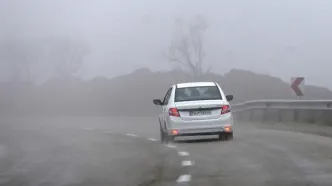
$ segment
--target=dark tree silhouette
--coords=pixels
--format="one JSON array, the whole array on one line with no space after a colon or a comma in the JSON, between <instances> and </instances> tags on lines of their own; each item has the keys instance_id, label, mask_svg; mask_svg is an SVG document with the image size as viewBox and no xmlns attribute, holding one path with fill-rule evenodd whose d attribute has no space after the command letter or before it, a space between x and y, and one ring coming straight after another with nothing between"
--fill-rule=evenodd
<instances>
[{"instance_id":1,"label":"dark tree silhouette","mask_svg":"<svg viewBox=\"0 0 332 186\"><path fill-rule=\"evenodd\" d=\"M48 40L49 42L50 61L54 64L55 70L55 76L58 77L65 78L69 78L77 73L81 68L83 64L84 60L88 53L88 48L86 44L84 42L67 37L53 37Z\"/></svg>"},{"instance_id":2,"label":"dark tree silhouette","mask_svg":"<svg viewBox=\"0 0 332 186\"><path fill-rule=\"evenodd\" d=\"M204 33L208 27L206 19L202 16L196 16L193 22L188 23L181 19L175 20L175 29L173 37L171 43L169 47L169 52L165 55L169 61L177 63L187 68L191 73L195 79L200 79L204 75L210 71L210 69L205 70L204 65L204 56L205 56L203 43L204 39Z\"/></svg>"}]
</instances>

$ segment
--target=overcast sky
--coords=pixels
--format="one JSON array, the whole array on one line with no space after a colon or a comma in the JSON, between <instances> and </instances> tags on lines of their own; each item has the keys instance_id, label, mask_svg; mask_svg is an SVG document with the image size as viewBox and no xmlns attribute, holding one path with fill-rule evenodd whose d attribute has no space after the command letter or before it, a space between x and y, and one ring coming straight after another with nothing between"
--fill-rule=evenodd
<instances>
[{"instance_id":1,"label":"overcast sky","mask_svg":"<svg viewBox=\"0 0 332 186\"><path fill-rule=\"evenodd\" d=\"M174 68L162 56L162 52L166 50L169 44L172 32L174 18L181 17L189 19L198 14L204 15L208 21L209 27L206 33L205 48L206 56L205 63L214 67L214 72L224 73L233 68L239 68L281 77L286 81L290 81L290 76L306 76L306 83L322 85L332 88L331 78L332 60L332 1L328 0L172 0L163 1L159 0L0 0L0 38L4 38L9 35L35 39L55 35L64 35L82 39L88 44L91 50L80 73L84 77L104 76L113 77L143 67L149 67L154 70L164 70ZM39 71L47 71L47 67L41 67Z\"/></svg>"}]
</instances>

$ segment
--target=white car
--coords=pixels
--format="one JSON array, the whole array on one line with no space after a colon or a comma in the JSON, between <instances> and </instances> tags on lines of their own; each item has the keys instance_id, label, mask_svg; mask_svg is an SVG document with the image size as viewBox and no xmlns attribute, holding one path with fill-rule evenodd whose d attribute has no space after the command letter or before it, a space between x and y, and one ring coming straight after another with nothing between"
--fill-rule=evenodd
<instances>
[{"instance_id":1,"label":"white car","mask_svg":"<svg viewBox=\"0 0 332 186\"><path fill-rule=\"evenodd\" d=\"M189 83L182 83L171 86L168 90L163 100L158 99L154 99L153 103L162 107L161 112L159 115L160 130L161 142L168 142L173 141L176 136L186 136L209 135L219 135L219 140L228 140L233 139L233 118L230 107L229 101L233 100L233 95L228 95L226 96L220 86L214 82L193 82Z\"/></svg>"}]
</instances>

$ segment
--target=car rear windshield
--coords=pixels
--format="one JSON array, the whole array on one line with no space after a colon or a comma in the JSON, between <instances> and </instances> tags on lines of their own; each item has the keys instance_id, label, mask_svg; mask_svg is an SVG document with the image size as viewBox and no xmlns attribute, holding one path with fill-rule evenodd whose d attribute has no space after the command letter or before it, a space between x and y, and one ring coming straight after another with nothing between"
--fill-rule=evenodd
<instances>
[{"instance_id":1,"label":"car rear windshield","mask_svg":"<svg viewBox=\"0 0 332 186\"><path fill-rule=\"evenodd\" d=\"M192 87L180 88L176 88L175 93L175 102L191 101L206 100L221 100L222 98L218 87L216 86L203 86L199 87Z\"/></svg>"}]
</instances>

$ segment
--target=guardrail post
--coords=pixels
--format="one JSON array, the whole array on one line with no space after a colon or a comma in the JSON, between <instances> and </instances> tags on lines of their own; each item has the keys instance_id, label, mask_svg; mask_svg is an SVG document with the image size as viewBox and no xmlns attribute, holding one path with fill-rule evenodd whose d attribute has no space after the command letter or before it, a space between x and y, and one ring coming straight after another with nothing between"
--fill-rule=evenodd
<instances>
[{"instance_id":1,"label":"guardrail post","mask_svg":"<svg viewBox=\"0 0 332 186\"><path fill-rule=\"evenodd\" d=\"M332 125L332 114L330 112L332 111L328 110L324 110L323 112L322 110L322 113L320 117L322 120L322 122L327 124L328 125Z\"/></svg>"},{"instance_id":2,"label":"guardrail post","mask_svg":"<svg viewBox=\"0 0 332 186\"><path fill-rule=\"evenodd\" d=\"M298 110L294 110L293 113L293 120L296 122L298 122L299 116L298 118L299 113Z\"/></svg>"},{"instance_id":3,"label":"guardrail post","mask_svg":"<svg viewBox=\"0 0 332 186\"><path fill-rule=\"evenodd\" d=\"M324 115L323 119L324 117L324 122L328 125L332 126L332 114L330 113L331 111L330 110L326 110L325 112L324 110Z\"/></svg>"},{"instance_id":4,"label":"guardrail post","mask_svg":"<svg viewBox=\"0 0 332 186\"><path fill-rule=\"evenodd\" d=\"M316 119L316 115L320 114L319 113L319 111L317 110L308 110L307 112L309 117L308 120L309 123L313 123L318 122Z\"/></svg>"}]
</instances>

